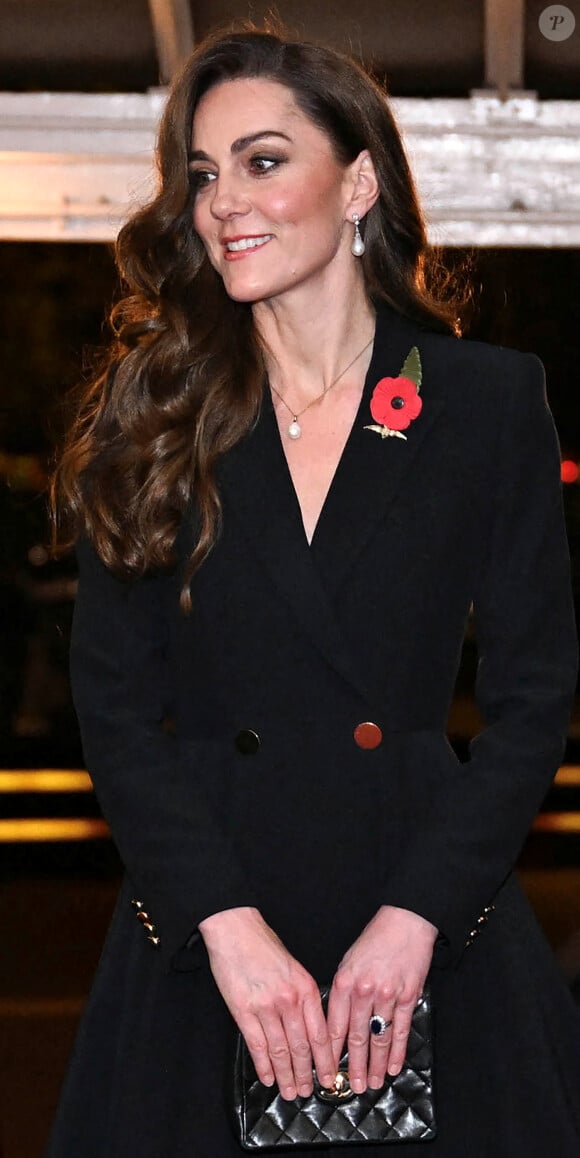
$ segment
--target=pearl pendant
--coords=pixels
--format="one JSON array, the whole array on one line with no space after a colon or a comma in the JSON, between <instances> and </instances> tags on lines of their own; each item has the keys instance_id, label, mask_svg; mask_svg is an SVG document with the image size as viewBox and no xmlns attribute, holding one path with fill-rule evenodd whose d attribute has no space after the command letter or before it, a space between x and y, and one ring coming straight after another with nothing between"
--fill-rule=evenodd
<instances>
[{"instance_id":1,"label":"pearl pendant","mask_svg":"<svg viewBox=\"0 0 580 1158\"><path fill-rule=\"evenodd\" d=\"M357 257L362 257L365 252L365 244L360 233L357 232L353 240L351 248L352 254Z\"/></svg>"},{"instance_id":2,"label":"pearl pendant","mask_svg":"<svg viewBox=\"0 0 580 1158\"><path fill-rule=\"evenodd\" d=\"M298 419L294 419L288 428L288 435L291 439L295 440L301 437L301 427L297 420Z\"/></svg>"}]
</instances>

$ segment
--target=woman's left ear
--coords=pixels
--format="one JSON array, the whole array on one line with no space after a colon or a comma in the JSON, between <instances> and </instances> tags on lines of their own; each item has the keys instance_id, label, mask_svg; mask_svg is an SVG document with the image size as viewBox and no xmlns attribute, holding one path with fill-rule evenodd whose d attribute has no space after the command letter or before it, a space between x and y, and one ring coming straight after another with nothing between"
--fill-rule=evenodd
<instances>
[{"instance_id":1,"label":"woman's left ear","mask_svg":"<svg viewBox=\"0 0 580 1158\"><path fill-rule=\"evenodd\" d=\"M352 214L357 213L361 221L379 197L379 185L371 155L368 150L363 150L350 167L352 184L351 189L351 197L348 207L348 217L352 220Z\"/></svg>"}]
</instances>

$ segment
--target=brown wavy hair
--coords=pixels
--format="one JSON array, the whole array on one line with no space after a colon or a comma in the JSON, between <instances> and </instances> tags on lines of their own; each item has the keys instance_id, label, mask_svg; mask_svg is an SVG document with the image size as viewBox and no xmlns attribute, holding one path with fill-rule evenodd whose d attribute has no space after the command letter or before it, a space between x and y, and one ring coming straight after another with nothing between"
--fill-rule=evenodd
<instances>
[{"instance_id":1,"label":"brown wavy hair","mask_svg":"<svg viewBox=\"0 0 580 1158\"><path fill-rule=\"evenodd\" d=\"M171 88L160 126L156 151L160 185L153 200L133 215L117 236L116 261L125 295L113 308L110 318L113 339L91 381L84 385L52 484L54 545L71 546L78 535L87 535L104 564L120 577L130 578L173 566L177 532L187 505L196 504L199 527L180 599L188 610L190 580L219 536L221 509L214 468L217 460L249 431L259 414L266 369L250 305L230 300L192 225L194 191L188 171L193 115L204 92L224 80L263 77L288 87L301 111L328 136L339 162L348 166L364 148L370 150L381 193L364 220L365 252L362 263L368 297L382 299L432 330L461 334L460 305L452 275L444 267L438 250L429 249L424 221L401 138L383 90L354 60L321 46L250 27L210 36L196 49Z\"/></svg>"}]
</instances>

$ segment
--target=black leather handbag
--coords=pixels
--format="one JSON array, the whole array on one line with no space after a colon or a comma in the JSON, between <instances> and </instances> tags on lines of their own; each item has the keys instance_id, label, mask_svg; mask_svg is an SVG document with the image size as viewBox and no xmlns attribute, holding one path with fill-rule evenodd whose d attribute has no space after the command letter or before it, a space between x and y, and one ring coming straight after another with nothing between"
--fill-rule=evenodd
<instances>
[{"instance_id":1,"label":"black leather handbag","mask_svg":"<svg viewBox=\"0 0 580 1158\"><path fill-rule=\"evenodd\" d=\"M235 1121L239 1142L244 1150L251 1151L373 1144L432 1140L436 1134L432 1078L433 1062L431 998L428 984L414 1011L405 1064L399 1074L392 1077L388 1075L382 1089L368 1089L362 1094L353 1093L348 1080L348 1052L343 1054L333 1090L322 1088L314 1075L314 1091L312 1095L288 1101L281 1097L277 1086L267 1087L258 1080L253 1062L242 1035L238 1034L234 1074L234 1101ZM320 991L325 1009L329 991L328 986Z\"/></svg>"}]
</instances>

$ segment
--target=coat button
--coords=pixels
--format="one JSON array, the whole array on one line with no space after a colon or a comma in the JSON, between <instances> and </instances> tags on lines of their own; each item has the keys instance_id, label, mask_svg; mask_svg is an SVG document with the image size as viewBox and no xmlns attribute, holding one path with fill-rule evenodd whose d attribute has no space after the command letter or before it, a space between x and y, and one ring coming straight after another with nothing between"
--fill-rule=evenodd
<instances>
[{"instance_id":1,"label":"coat button","mask_svg":"<svg viewBox=\"0 0 580 1158\"><path fill-rule=\"evenodd\" d=\"M354 730L354 739L357 745L362 749L367 750L371 750L377 747L381 744L383 737L382 732L379 726L372 722L361 722Z\"/></svg>"},{"instance_id":2,"label":"coat button","mask_svg":"<svg viewBox=\"0 0 580 1158\"><path fill-rule=\"evenodd\" d=\"M238 751L243 755L248 755L255 754L259 749L261 742L259 735L255 731L248 729L244 729L238 733L235 739L235 745Z\"/></svg>"}]
</instances>

